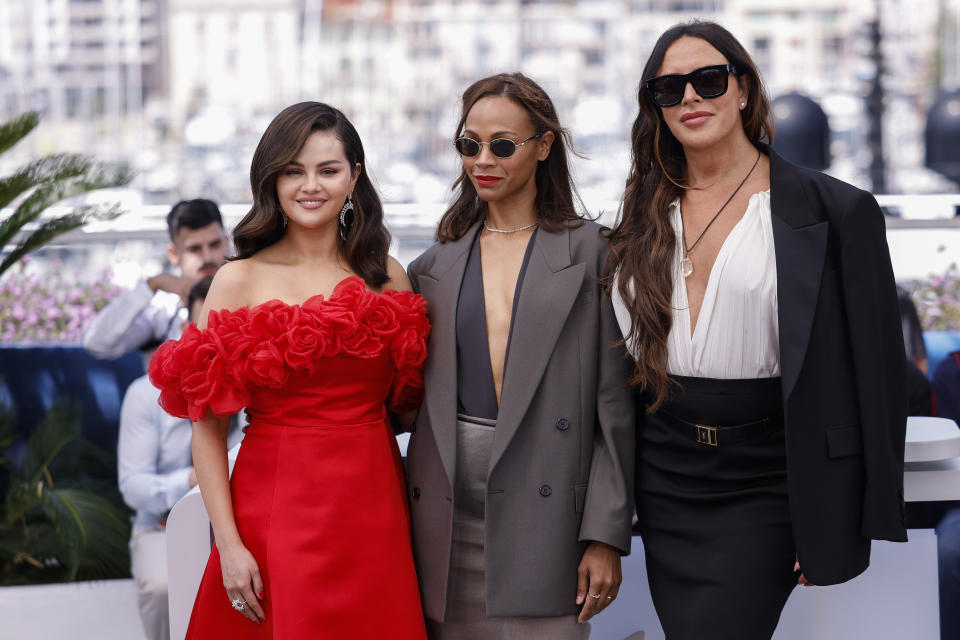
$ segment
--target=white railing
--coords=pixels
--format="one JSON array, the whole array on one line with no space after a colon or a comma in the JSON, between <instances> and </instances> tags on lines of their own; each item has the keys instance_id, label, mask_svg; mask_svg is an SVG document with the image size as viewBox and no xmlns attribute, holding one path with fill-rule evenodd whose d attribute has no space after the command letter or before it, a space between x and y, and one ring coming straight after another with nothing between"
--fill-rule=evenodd
<instances>
[{"instance_id":1,"label":"white railing","mask_svg":"<svg viewBox=\"0 0 960 640\"><path fill-rule=\"evenodd\" d=\"M960 262L960 218L955 215L960 209L960 194L927 194L921 195L888 194L877 196L877 200L888 214L887 226L891 257L898 280L909 280L924 277L932 273L942 273L951 263ZM114 220L93 223L56 239L50 246L54 248L67 248L81 251L86 247L120 245L130 242L147 243L161 247L167 243L166 216L170 205L128 206L128 211ZM386 222L394 237L393 253L405 264L430 244L446 204L386 203L384 207ZM597 200L585 202L588 211L603 212L598 221L609 226L615 222L618 206L616 200ZM227 229L233 228L249 210L249 204L226 204L220 206ZM53 207L44 214L45 219L71 211L69 207ZM10 209L0 212L0 220L9 215Z\"/></svg>"}]
</instances>

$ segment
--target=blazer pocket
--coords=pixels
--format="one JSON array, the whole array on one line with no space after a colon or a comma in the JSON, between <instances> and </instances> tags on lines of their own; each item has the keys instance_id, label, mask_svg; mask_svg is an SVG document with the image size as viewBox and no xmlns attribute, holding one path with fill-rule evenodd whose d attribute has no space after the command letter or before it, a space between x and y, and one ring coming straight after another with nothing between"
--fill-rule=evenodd
<instances>
[{"instance_id":1,"label":"blazer pocket","mask_svg":"<svg viewBox=\"0 0 960 640\"><path fill-rule=\"evenodd\" d=\"M826 434L828 455L831 458L838 458L862 454L862 446L861 435L859 425L855 424L827 428Z\"/></svg>"},{"instance_id":2,"label":"blazer pocket","mask_svg":"<svg viewBox=\"0 0 960 640\"><path fill-rule=\"evenodd\" d=\"M583 483L574 485L575 501L575 509L577 513L582 513L584 509L585 498L588 485L589 484Z\"/></svg>"}]
</instances>

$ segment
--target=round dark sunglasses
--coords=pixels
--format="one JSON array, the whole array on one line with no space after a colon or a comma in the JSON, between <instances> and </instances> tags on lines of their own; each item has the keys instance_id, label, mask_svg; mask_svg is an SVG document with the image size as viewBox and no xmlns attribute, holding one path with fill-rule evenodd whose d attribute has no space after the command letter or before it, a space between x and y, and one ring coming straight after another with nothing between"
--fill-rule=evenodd
<instances>
[{"instance_id":1,"label":"round dark sunglasses","mask_svg":"<svg viewBox=\"0 0 960 640\"><path fill-rule=\"evenodd\" d=\"M454 146L461 155L465 157L473 157L479 154L481 149L481 145L488 145L490 152L495 156L499 158L507 158L513 155L517 149L523 146L530 141L539 138L542 134L542 132L518 143L506 138L497 138L487 142L481 142L469 137L463 137L457 138L454 142Z\"/></svg>"},{"instance_id":2,"label":"round dark sunglasses","mask_svg":"<svg viewBox=\"0 0 960 640\"><path fill-rule=\"evenodd\" d=\"M644 85L655 103L661 108L674 106L682 102L687 82L691 83L697 94L706 99L718 97L726 93L728 86L728 74L737 75L737 69L731 64L722 64L699 68L687 74L672 74L655 77L645 82Z\"/></svg>"}]
</instances>

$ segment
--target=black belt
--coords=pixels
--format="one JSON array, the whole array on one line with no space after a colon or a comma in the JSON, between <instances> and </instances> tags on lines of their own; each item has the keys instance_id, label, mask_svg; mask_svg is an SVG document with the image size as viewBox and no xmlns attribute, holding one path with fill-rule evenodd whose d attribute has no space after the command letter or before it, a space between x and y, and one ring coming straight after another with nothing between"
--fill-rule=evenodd
<instances>
[{"instance_id":1,"label":"black belt","mask_svg":"<svg viewBox=\"0 0 960 640\"><path fill-rule=\"evenodd\" d=\"M656 415L665 422L700 444L715 446L737 443L759 436L774 432L780 429L780 422L767 418L745 424L728 426L715 426L691 423L676 417L660 409Z\"/></svg>"}]
</instances>

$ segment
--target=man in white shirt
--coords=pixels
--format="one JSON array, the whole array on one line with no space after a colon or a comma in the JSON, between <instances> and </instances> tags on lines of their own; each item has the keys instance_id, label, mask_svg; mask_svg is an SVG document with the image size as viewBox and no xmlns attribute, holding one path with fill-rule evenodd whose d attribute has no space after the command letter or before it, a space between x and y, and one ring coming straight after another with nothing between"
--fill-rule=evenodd
<instances>
[{"instance_id":1,"label":"man in white shirt","mask_svg":"<svg viewBox=\"0 0 960 640\"><path fill-rule=\"evenodd\" d=\"M214 274L225 260L229 246L219 209L214 202L203 198L178 202L167 215L167 224L171 241L168 247L168 256L172 267L179 268L180 274L162 273L138 284L134 289L115 298L99 312L85 332L82 341L84 348L95 357L103 359L114 359L133 349L143 349L170 338L178 338L188 314L184 306L191 287L204 276Z\"/></svg>"},{"instance_id":2,"label":"man in white shirt","mask_svg":"<svg viewBox=\"0 0 960 640\"><path fill-rule=\"evenodd\" d=\"M169 626L165 525L166 515L176 502L198 483L191 455L192 422L166 414L158 403L160 393L144 375L131 383L125 395L121 410L118 449L118 478L120 491L127 505L136 511L130 544L131 572L136 582L141 619L148 640L169 640ZM191 322L198 317L212 277L208 276L197 283L187 295ZM233 447L243 437L237 420L233 420L227 446Z\"/></svg>"}]
</instances>

